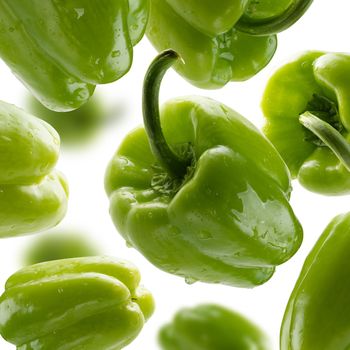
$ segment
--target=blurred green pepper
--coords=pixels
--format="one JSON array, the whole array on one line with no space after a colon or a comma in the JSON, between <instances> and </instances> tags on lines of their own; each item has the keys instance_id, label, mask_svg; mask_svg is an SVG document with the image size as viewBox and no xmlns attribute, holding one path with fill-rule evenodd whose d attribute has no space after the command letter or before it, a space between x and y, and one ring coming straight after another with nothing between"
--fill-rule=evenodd
<instances>
[{"instance_id":1,"label":"blurred green pepper","mask_svg":"<svg viewBox=\"0 0 350 350\"><path fill-rule=\"evenodd\" d=\"M25 265L31 265L47 261L71 258L93 256L99 255L99 251L93 243L89 241L85 235L69 232L60 232L56 233L48 233L36 239L25 251L23 259Z\"/></svg>"},{"instance_id":2,"label":"blurred green pepper","mask_svg":"<svg viewBox=\"0 0 350 350\"><path fill-rule=\"evenodd\" d=\"M79 349L90 350L119 350L131 342L140 332L145 322L152 314L154 307L154 302L150 292L139 286L140 278L138 270L131 264L127 262L105 257L93 257L91 258L79 258L48 262L30 266L18 271L7 280L6 289L0 299L0 333L4 339L16 345L18 350L75 350Z\"/></svg>"},{"instance_id":3,"label":"blurred green pepper","mask_svg":"<svg viewBox=\"0 0 350 350\"><path fill-rule=\"evenodd\" d=\"M350 242L349 228L350 224L350 212L335 217L327 227L307 258L291 295L284 317L281 330L281 337L280 350L348 350L350 346L350 305L349 301L350 289L350 262L349 258Z\"/></svg>"},{"instance_id":4,"label":"blurred green pepper","mask_svg":"<svg viewBox=\"0 0 350 350\"><path fill-rule=\"evenodd\" d=\"M37 99L41 101L47 108L58 111L69 111L77 108L86 102L92 94L96 84L109 83L118 79L128 72L132 63L133 47L142 37L144 33L148 15L148 0L120 0L116 1L104 0L74 0L68 1L46 0L2 0L0 4L0 56Z\"/></svg>"},{"instance_id":5,"label":"blurred green pepper","mask_svg":"<svg viewBox=\"0 0 350 350\"><path fill-rule=\"evenodd\" d=\"M288 260L298 249L302 240L302 229L289 203L291 189L288 169L274 148L249 121L223 104L203 97L185 97L170 101L163 107L160 120L158 101L160 82L166 70L179 58L174 51L166 51L153 62L145 78L143 103L145 128L138 128L127 136L112 159L106 172L105 185L110 201L110 213L117 228L129 244L137 249L156 266L163 270L186 278L187 282L202 281L244 287L252 287L266 282L273 274L276 266Z\"/></svg>"},{"instance_id":6,"label":"blurred green pepper","mask_svg":"<svg viewBox=\"0 0 350 350\"><path fill-rule=\"evenodd\" d=\"M184 308L177 312L172 322L164 326L159 333L159 342L163 350L270 350L271 346L265 334L255 325L239 314L221 306L209 304L204 304L191 308Z\"/></svg>"},{"instance_id":7,"label":"blurred green pepper","mask_svg":"<svg viewBox=\"0 0 350 350\"><path fill-rule=\"evenodd\" d=\"M289 27L299 19L311 4L313 0L222 0L218 1L206 0L152 0L149 21L147 29L147 35L151 42L158 51L172 49L179 53L183 61L176 64L175 69L192 84L201 88L212 89L221 87L230 81L241 81L251 78L267 65L273 56L277 47L277 38L275 34Z\"/></svg>"},{"instance_id":8,"label":"blurred green pepper","mask_svg":"<svg viewBox=\"0 0 350 350\"><path fill-rule=\"evenodd\" d=\"M50 228L60 222L64 216L67 208L68 186L63 175L54 170L59 154L60 139L57 133L50 125L14 106L0 101L0 226L0 237L7 237L35 232Z\"/></svg>"},{"instance_id":9,"label":"blurred green pepper","mask_svg":"<svg viewBox=\"0 0 350 350\"><path fill-rule=\"evenodd\" d=\"M60 136L62 146L71 146L80 144L90 140L106 120L106 112L102 103L95 95L85 104L78 109L68 112L56 112L48 109L44 106L36 99L30 95L26 101L26 107L29 112L38 117L44 120L54 127Z\"/></svg>"},{"instance_id":10,"label":"blurred green pepper","mask_svg":"<svg viewBox=\"0 0 350 350\"><path fill-rule=\"evenodd\" d=\"M350 102L350 54L315 52L311 51L302 54L294 60L280 68L271 78L268 84L263 98L262 107L266 118L265 133L276 147L286 162L294 178L297 178L304 187L312 191L327 195L341 195L350 193Z\"/></svg>"}]
</instances>

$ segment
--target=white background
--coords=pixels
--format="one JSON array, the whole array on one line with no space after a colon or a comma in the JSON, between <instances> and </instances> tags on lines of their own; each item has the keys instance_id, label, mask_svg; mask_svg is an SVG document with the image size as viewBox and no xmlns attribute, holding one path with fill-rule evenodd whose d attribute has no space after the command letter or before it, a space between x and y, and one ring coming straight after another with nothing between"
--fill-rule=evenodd
<instances>
[{"instance_id":1,"label":"white background","mask_svg":"<svg viewBox=\"0 0 350 350\"><path fill-rule=\"evenodd\" d=\"M161 325L172 317L175 311L184 306L190 306L205 302L213 302L228 306L242 313L253 320L267 332L273 344L272 349L278 349L279 328L285 307L304 260L306 256L329 221L337 214L348 211L350 207L348 197L324 197L308 192L300 187L297 181L293 183L292 205L304 228L304 241L300 250L290 261L279 267L271 280L263 286L250 290L199 283L189 286L180 278L164 273L153 266L135 250L127 248L123 240L115 230L108 213L108 199L104 192L103 184L105 168L120 142L128 131L142 122L141 111L141 90L143 77L148 65L156 54L146 38L136 47L133 67L129 73L118 82L96 88L108 106L119 106L121 111L115 121L106 128L92 141L80 149L62 149L61 158L57 166L67 176L70 186L70 196L69 209L66 217L56 230L77 230L84 233L98 245L104 254L112 255L132 261L141 269L144 285L153 292L157 305L156 311L137 339L125 349L130 350L147 350L158 349L156 338L157 331ZM348 0L315 0L307 14L294 26L279 36L279 47L276 55L268 67L250 81L242 83L232 83L220 90L212 91L199 90L188 84L172 71L167 74L162 85L161 100L164 101L172 97L196 94L209 96L223 102L243 115L261 128L264 121L259 107L262 93L268 78L272 72L292 55L303 50L317 50L350 52L349 23L350 4ZM24 249L36 237L28 236L18 238L2 239L0 243L0 292L7 278L21 266L20 258ZM0 61L0 99L20 106L24 105L25 90L4 64ZM13 346L0 339L0 350L14 350Z\"/></svg>"}]
</instances>

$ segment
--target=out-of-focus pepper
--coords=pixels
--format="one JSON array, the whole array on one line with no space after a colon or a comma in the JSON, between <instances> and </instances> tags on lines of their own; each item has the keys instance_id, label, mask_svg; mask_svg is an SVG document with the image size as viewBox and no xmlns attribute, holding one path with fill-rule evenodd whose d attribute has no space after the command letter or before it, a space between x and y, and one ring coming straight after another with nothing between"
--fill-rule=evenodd
<instances>
[{"instance_id":1,"label":"out-of-focus pepper","mask_svg":"<svg viewBox=\"0 0 350 350\"><path fill-rule=\"evenodd\" d=\"M270 350L271 346L265 334L254 324L239 314L221 306L208 304L204 304L191 308L185 308L177 312L172 322L164 326L159 333L159 342L163 350L264 350Z\"/></svg>"},{"instance_id":2,"label":"out-of-focus pepper","mask_svg":"<svg viewBox=\"0 0 350 350\"><path fill-rule=\"evenodd\" d=\"M289 27L301 17L312 2L312 0L222 0L218 1L206 0L152 0L149 21L147 29L147 36L158 51L172 49L179 53L183 60L175 65L176 70L192 84L201 88L212 89L221 87L230 81L240 81L249 79L267 65L273 56L277 47L277 38L275 34Z\"/></svg>"},{"instance_id":3,"label":"out-of-focus pepper","mask_svg":"<svg viewBox=\"0 0 350 350\"><path fill-rule=\"evenodd\" d=\"M349 228L350 224L350 212L335 217L327 227L307 258L305 262L298 280L291 295L284 317L281 330L280 350L347 350L350 346L349 336L350 332L350 304L349 300L350 288L350 262L349 258L350 240Z\"/></svg>"},{"instance_id":4,"label":"out-of-focus pepper","mask_svg":"<svg viewBox=\"0 0 350 350\"><path fill-rule=\"evenodd\" d=\"M26 103L27 110L34 115L44 120L54 127L60 136L62 146L68 146L79 145L92 139L101 126L107 121L106 112L103 105L99 99L94 96L85 104L78 109L68 112L56 112L48 109L41 104L38 100L31 96L28 96Z\"/></svg>"},{"instance_id":5,"label":"out-of-focus pepper","mask_svg":"<svg viewBox=\"0 0 350 350\"><path fill-rule=\"evenodd\" d=\"M23 260L25 265L31 265L47 261L57 260L71 258L93 256L99 255L99 251L93 243L88 240L86 236L78 233L70 232L60 232L56 233L48 233L37 239L25 250Z\"/></svg>"},{"instance_id":6,"label":"out-of-focus pepper","mask_svg":"<svg viewBox=\"0 0 350 350\"><path fill-rule=\"evenodd\" d=\"M143 37L148 15L148 0L91 0L87 1L79 0L64 1L48 0L44 1L40 0L2 0L0 4L0 56L14 73L45 106L55 111L68 111L78 108L87 101L93 92L96 84L109 83L118 79L128 72L132 63L133 47Z\"/></svg>"},{"instance_id":7,"label":"out-of-focus pepper","mask_svg":"<svg viewBox=\"0 0 350 350\"><path fill-rule=\"evenodd\" d=\"M67 208L68 186L63 175L54 170L59 154L60 139L57 133L50 125L14 106L0 101L0 237L6 237L35 232L50 228L60 222L64 216Z\"/></svg>"},{"instance_id":8,"label":"out-of-focus pepper","mask_svg":"<svg viewBox=\"0 0 350 350\"><path fill-rule=\"evenodd\" d=\"M145 322L152 314L154 307L154 302L150 293L142 287L139 287L140 277L138 270L130 263L110 258L95 257L69 259L47 262L27 267L19 271L10 277L6 284L6 289L0 299L0 333L4 339L16 345L17 349L26 350L38 349L43 350L74 350L78 349L91 350L107 350L112 349L119 350L131 342L140 332Z\"/></svg>"},{"instance_id":9,"label":"out-of-focus pepper","mask_svg":"<svg viewBox=\"0 0 350 350\"><path fill-rule=\"evenodd\" d=\"M289 203L291 189L288 169L278 153L253 125L236 112L216 101L201 97L186 97L173 100L166 103L159 118L158 96L161 80L167 68L175 62L178 57L174 51L166 51L157 58L150 67L145 79L143 104L145 128L139 128L130 133L122 143L110 163L106 174L105 185L110 201L110 213L117 228L129 244L137 249L156 266L163 270L186 278L187 282L202 281L244 287L252 287L266 282L273 274L276 266L288 260L298 249L302 240L302 229Z\"/></svg>"},{"instance_id":10,"label":"out-of-focus pepper","mask_svg":"<svg viewBox=\"0 0 350 350\"><path fill-rule=\"evenodd\" d=\"M350 55L337 53L307 52L300 55L293 61L280 68L271 78L268 84L263 98L262 107L266 118L265 133L276 147L288 165L293 177L298 179L303 186L312 191L327 195L340 195L350 193L350 138L349 134L350 126Z\"/></svg>"}]
</instances>

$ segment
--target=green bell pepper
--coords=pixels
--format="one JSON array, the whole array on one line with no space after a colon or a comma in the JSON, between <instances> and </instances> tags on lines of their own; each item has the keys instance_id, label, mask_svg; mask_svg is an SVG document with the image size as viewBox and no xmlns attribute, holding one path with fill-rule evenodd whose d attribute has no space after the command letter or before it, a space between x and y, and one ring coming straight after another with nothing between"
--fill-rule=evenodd
<instances>
[{"instance_id":1,"label":"green bell pepper","mask_svg":"<svg viewBox=\"0 0 350 350\"><path fill-rule=\"evenodd\" d=\"M50 125L14 106L0 101L0 222L0 237L7 237L35 232L50 228L60 222L64 216L67 208L68 186L63 175L54 170L59 154L60 139L58 134Z\"/></svg>"},{"instance_id":2,"label":"green bell pepper","mask_svg":"<svg viewBox=\"0 0 350 350\"><path fill-rule=\"evenodd\" d=\"M163 350L263 350L270 350L271 347L265 334L255 325L250 321L239 314L221 306L208 304L204 304L191 308L184 308L177 312L172 322L164 326L159 333L159 342Z\"/></svg>"},{"instance_id":3,"label":"green bell pepper","mask_svg":"<svg viewBox=\"0 0 350 350\"><path fill-rule=\"evenodd\" d=\"M350 240L349 230L350 222L350 213L336 216L330 223L306 259L300 275L289 300L284 317L281 330L281 350L346 350L350 348L350 321L349 317L350 311L349 295L350 291L350 262L349 258Z\"/></svg>"},{"instance_id":4,"label":"green bell pepper","mask_svg":"<svg viewBox=\"0 0 350 350\"><path fill-rule=\"evenodd\" d=\"M266 282L273 274L276 266L288 260L298 249L302 240L302 229L288 201L291 191L289 173L282 159L273 147L250 122L223 104L204 97L185 97L166 102L159 119L158 100L160 83L166 69L179 58L174 51L166 51L157 58L150 67L145 79L143 104L145 128L138 128L127 136L112 159L107 170L105 181L106 192L110 198L110 212L116 227L129 244L139 250L145 257L162 270L185 277L188 283L199 281L245 287L252 287Z\"/></svg>"},{"instance_id":5,"label":"green bell pepper","mask_svg":"<svg viewBox=\"0 0 350 350\"><path fill-rule=\"evenodd\" d=\"M61 232L57 233L48 233L38 238L28 247L27 246L23 256L24 265L32 265L43 262L48 261L56 260L79 257L95 256L99 255L99 251L93 243L89 241L85 235L71 232Z\"/></svg>"},{"instance_id":6,"label":"green bell pepper","mask_svg":"<svg viewBox=\"0 0 350 350\"><path fill-rule=\"evenodd\" d=\"M231 81L240 81L249 79L267 65L273 56L277 47L277 38L275 34L289 27L300 18L311 4L313 0L222 0L218 1L206 0L152 0L151 5L149 22L147 28L147 36L157 50L173 49L179 53L183 61L176 64L175 69L192 84L200 88L211 89L219 88Z\"/></svg>"},{"instance_id":7,"label":"green bell pepper","mask_svg":"<svg viewBox=\"0 0 350 350\"><path fill-rule=\"evenodd\" d=\"M302 54L293 61L280 68L271 78L268 84L263 98L262 107L266 118L265 133L276 147L286 162L293 177L298 179L303 186L311 191L327 195L341 195L350 193L350 131L350 78L350 55L337 53L307 52Z\"/></svg>"},{"instance_id":8,"label":"green bell pepper","mask_svg":"<svg viewBox=\"0 0 350 350\"><path fill-rule=\"evenodd\" d=\"M60 136L62 146L77 146L91 140L96 133L107 120L107 114L101 101L94 96L85 104L78 109L68 112L57 112L50 110L45 107L36 99L30 95L26 100L26 109L34 115L44 120L54 127Z\"/></svg>"},{"instance_id":9,"label":"green bell pepper","mask_svg":"<svg viewBox=\"0 0 350 350\"><path fill-rule=\"evenodd\" d=\"M94 257L69 259L47 262L27 267L17 272L8 279L6 285L6 290L0 298L0 333L4 339L16 345L18 350L75 350L79 349L90 350L119 350L128 344L139 334L146 320L151 316L154 306L154 302L150 292L139 286L140 278L138 270L130 263L111 258Z\"/></svg>"},{"instance_id":10,"label":"green bell pepper","mask_svg":"<svg viewBox=\"0 0 350 350\"><path fill-rule=\"evenodd\" d=\"M116 1L104 0L75 0L67 1L45 0L2 0L0 4L0 56L22 82L26 85L33 95L43 103L47 108L58 111L69 111L77 108L86 102L92 94L96 84L109 83L121 78L130 68L132 61L133 47L143 36L147 22L148 12L148 0L120 0Z\"/></svg>"}]
</instances>

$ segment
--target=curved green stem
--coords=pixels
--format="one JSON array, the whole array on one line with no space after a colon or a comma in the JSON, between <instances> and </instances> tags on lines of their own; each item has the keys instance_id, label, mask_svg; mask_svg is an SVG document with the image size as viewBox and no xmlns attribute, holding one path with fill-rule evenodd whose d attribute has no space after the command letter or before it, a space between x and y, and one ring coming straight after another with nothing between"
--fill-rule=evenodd
<instances>
[{"instance_id":1,"label":"curved green stem","mask_svg":"<svg viewBox=\"0 0 350 350\"><path fill-rule=\"evenodd\" d=\"M309 130L317 136L325 145L329 147L338 158L350 172L350 145L346 139L334 128L329 124L309 112L304 112L299 118L300 123Z\"/></svg>"},{"instance_id":2,"label":"curved green stem","mask_svg":"<svg viewBox=\"0 0 350 350\"><path fill-rule=\"evenodd\" d=\"M150 66L145 76L143 88L143 116L145 127L153 154L162 165L173 175L177 177L181 177L185 175L190 162L186 159L181 158L170 148L165 139L161 126L159 108L159 92L162 79L167 70L180 58L177 53L171 50L167 50L157 56Z\"/></svg>"},{"instance_id":3,"label":"curved green stem","mask_svg":"<svg viewBox=\"0 0 350 350\"><path fill-rule=\"evenodd\" d=\"M313 0L295 0L291 6L282 14L276 17L265 19L258 20L249 18L248 16L242 16L241 18L235 26L236 29L242 32L253 35L265 35L276 34L287 29L299 20L307 10L311 4L312 4Z\"/></svg>"}]
</instances>

